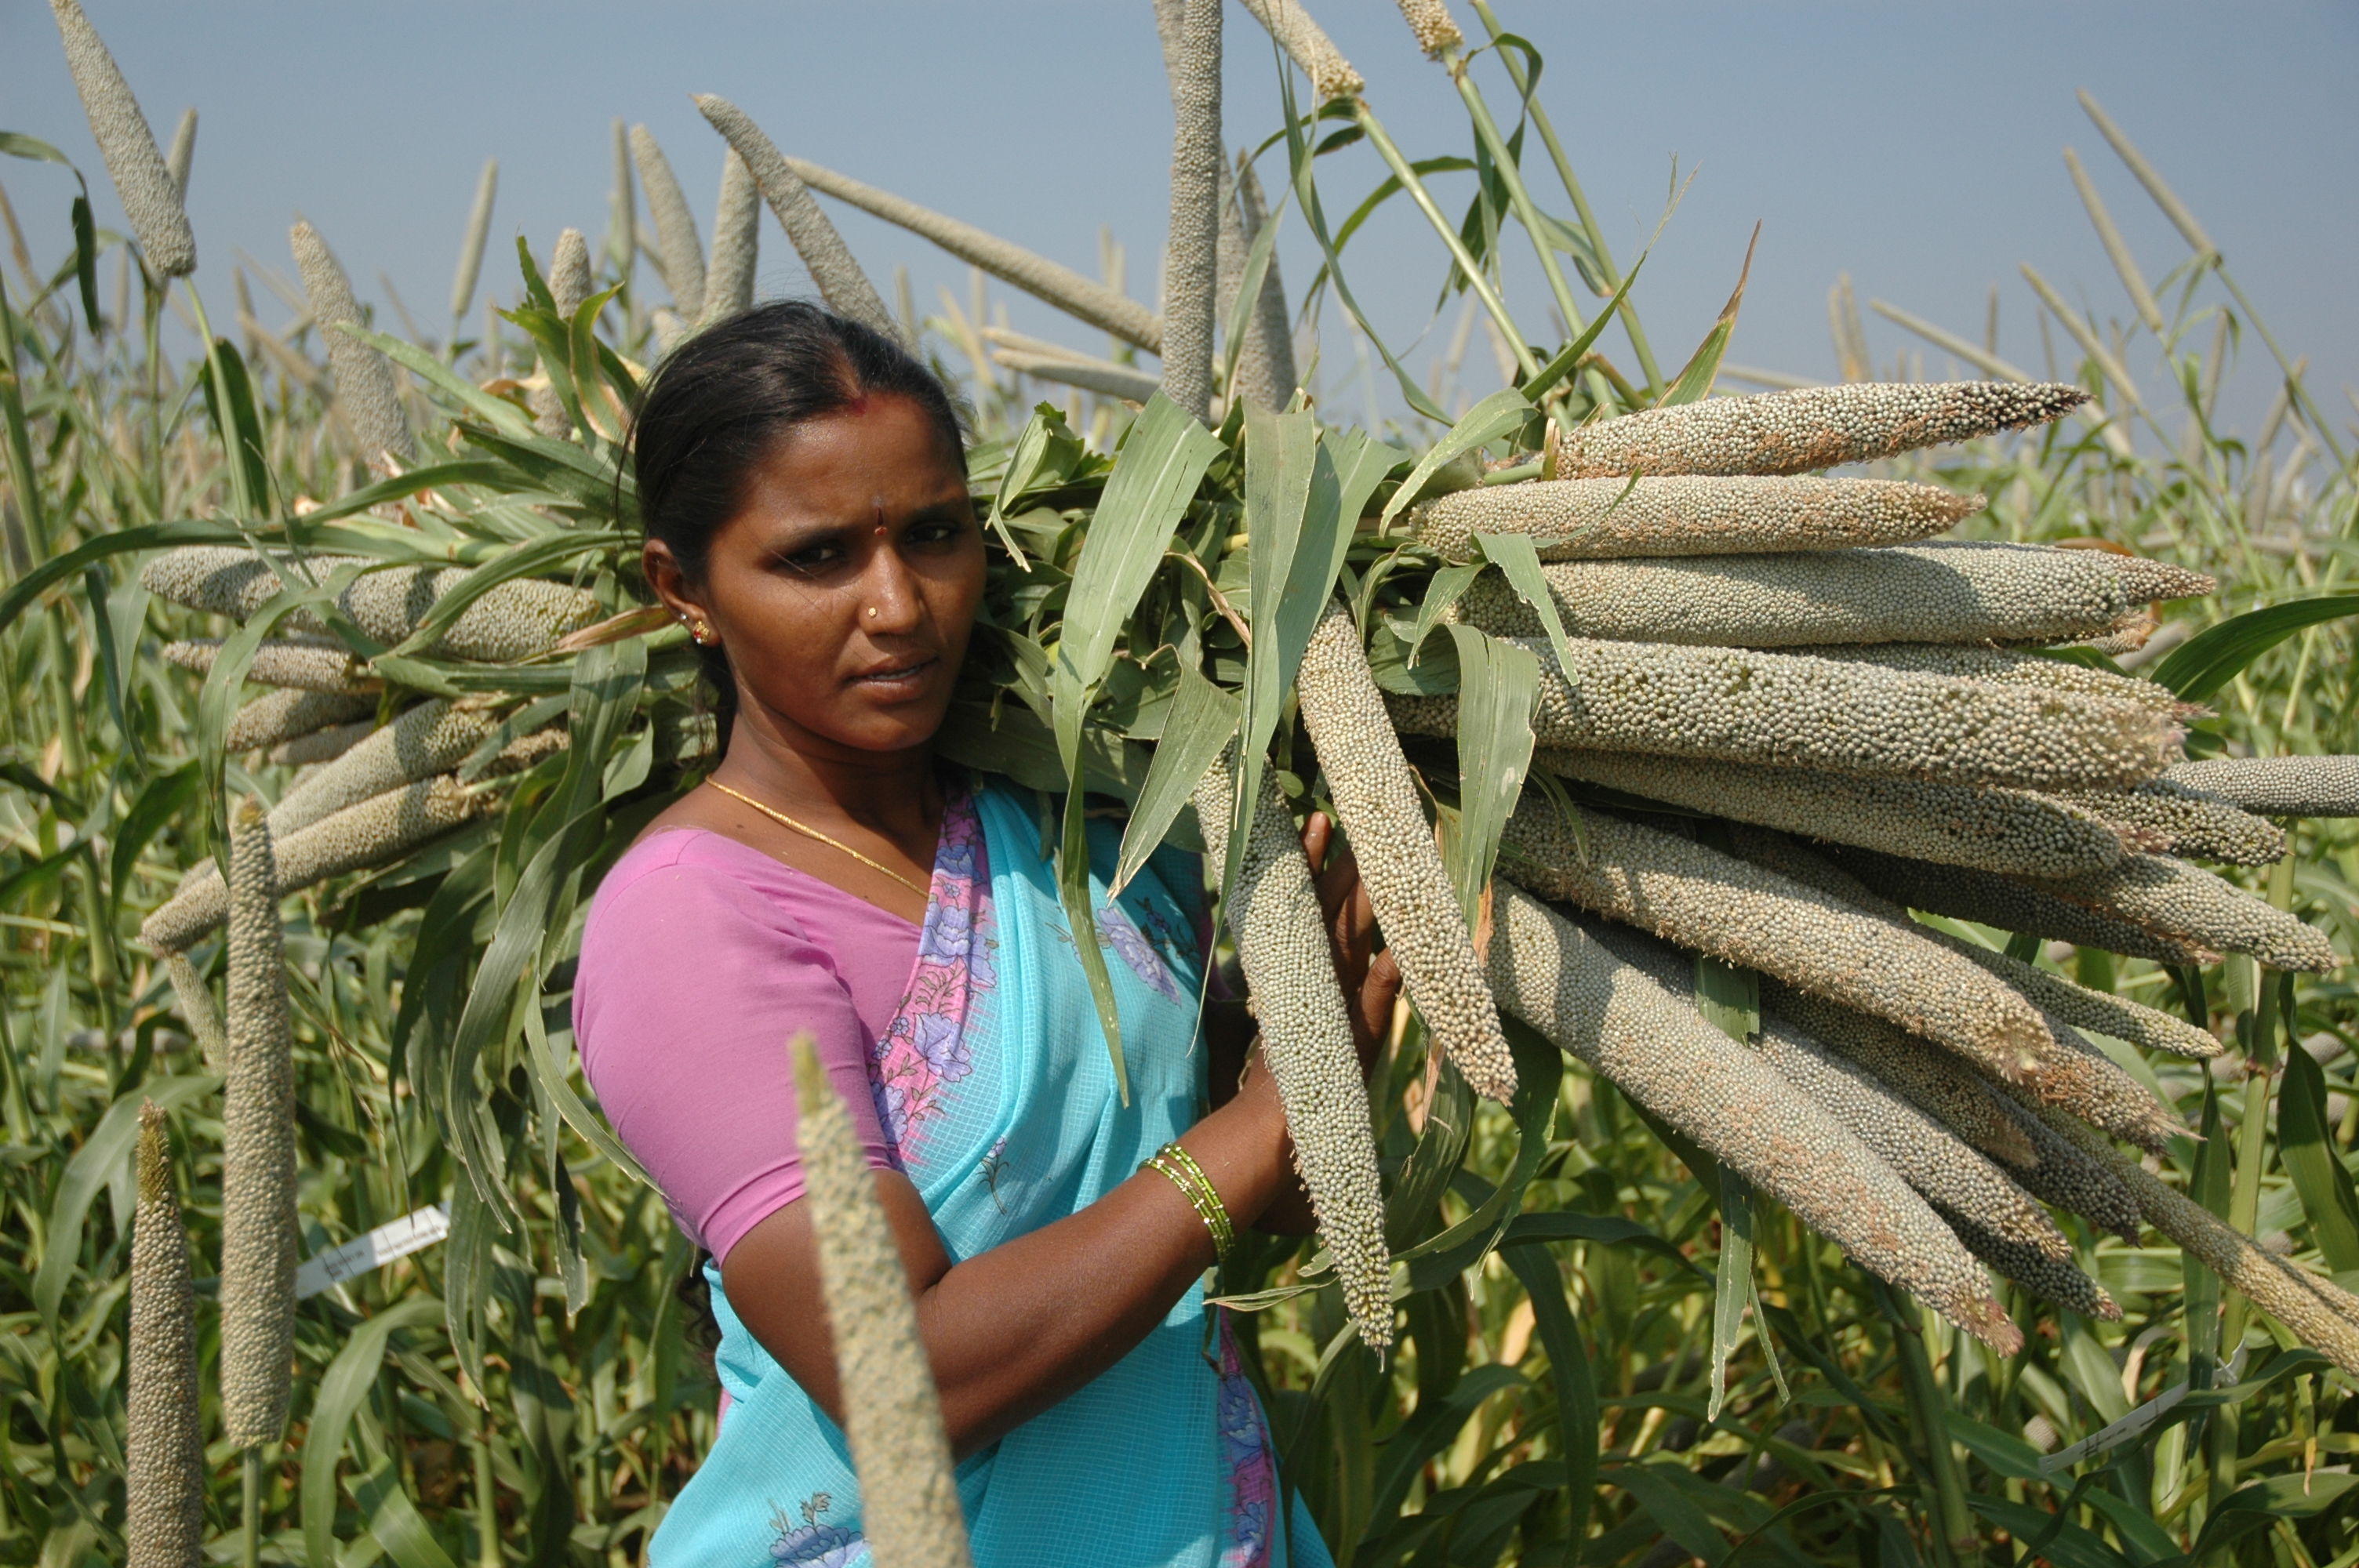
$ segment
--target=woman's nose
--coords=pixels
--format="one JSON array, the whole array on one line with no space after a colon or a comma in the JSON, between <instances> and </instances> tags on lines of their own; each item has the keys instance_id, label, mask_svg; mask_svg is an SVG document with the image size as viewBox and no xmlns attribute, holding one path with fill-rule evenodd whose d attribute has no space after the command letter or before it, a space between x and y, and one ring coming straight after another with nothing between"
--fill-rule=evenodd
<instances>
[{"instance_id":1,"label":"woman's nose","mask_svg":"<svg viewBox=\"0 0 2359 1568\"><path fill-rule=\"evenodd\" d=\"M883 546L872 551L868 569L864 575L864 612L861 628L871 633L905 633L917 628L924 611L915 579L896 550Z\"/></svg>"}]
</instances>

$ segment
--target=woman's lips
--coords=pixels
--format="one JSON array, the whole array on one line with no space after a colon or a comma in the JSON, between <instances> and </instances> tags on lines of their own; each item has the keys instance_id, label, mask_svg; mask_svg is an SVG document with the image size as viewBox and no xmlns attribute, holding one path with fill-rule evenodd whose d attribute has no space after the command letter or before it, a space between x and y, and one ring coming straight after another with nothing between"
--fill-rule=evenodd
<instances>
[{"instance_id":1,"label":"woman's lips","mask_svg":"<svg viewBox=\"0 0 2359 1568\"><path fill-rule=\"evenodd\" d=\"M853 677L854 684L886 695L897 695L913 692L922 685L926 676L938 663L937 659L929 658L912 663L901 664L865 673Z\"/></svg>"}]
</instances>

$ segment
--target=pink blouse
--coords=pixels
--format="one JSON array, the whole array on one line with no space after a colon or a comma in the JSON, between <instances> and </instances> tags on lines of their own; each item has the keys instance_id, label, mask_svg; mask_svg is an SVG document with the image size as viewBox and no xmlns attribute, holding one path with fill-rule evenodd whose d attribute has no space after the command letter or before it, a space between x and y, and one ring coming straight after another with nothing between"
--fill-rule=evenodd
<instances>
[{"instance_id":1,"label":"pink blouse","mask_svg":"<svg viewBox=\"0 0 2359 1568\"><path fill-rule=\"evenodd\" d=\"M896 1014L917 957L919 926L744 844L705 829L670 829L653 834L625 852L601 882L586 922L573 1003L575 1035L584 1071L619 1139L653 1177L684 1232L720 1260L759 1222L802 1195L789 1040L806 1030L853 1117L871 1167L893 1168L872 1089L871 1053Z\"/></svg>"}]
</instances>

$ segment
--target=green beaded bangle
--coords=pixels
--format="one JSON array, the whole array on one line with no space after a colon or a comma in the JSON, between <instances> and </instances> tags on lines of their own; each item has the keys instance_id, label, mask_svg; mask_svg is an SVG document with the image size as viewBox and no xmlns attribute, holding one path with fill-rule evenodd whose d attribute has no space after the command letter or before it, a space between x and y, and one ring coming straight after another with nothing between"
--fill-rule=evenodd
<instances>
[{"instance_id":1,"label":"green beaded bangle","mask_svg":"<svg viewBox=\"0 0 2359 1568\"><path fill-rule=\"evenodd\" d=\"M1171 1181L1205 1225L1215 1245L1216 1260L1224 1261L1234 1239L1233 1225L1216 1189L1187 1151L1175 1141L1167 1144L1140 1166L1141 1171L1151 1167Z\"/></svg>"}]
</instances>

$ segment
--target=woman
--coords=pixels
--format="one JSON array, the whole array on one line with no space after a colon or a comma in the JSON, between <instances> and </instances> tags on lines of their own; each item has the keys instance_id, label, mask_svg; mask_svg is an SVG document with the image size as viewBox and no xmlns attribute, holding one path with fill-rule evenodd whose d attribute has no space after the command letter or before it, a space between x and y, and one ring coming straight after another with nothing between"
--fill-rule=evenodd
<instances>
[{"instance_id":1,"label":"woman","mask_svg":"<svg viewBox=\"0 0 2359 1568\"><path fill-rule=\"evenodd\" d=\"M1326 1563L1305 1515L1280 1518L1267 1424L1200 1285L1223 1224L1299 1233L1308 1223L1273 1084L1235 1028L1200 1019L1203 893L1196 862L1165 852L1114 901L1092 884L1125 1034L1132 1098L1120 1102L1093 1004L1041 849L1038 802L1002 783L962 780L931 755L982 598L985 563L956 417L940 384L897 344L810 306L770 305L692 338L662 366L645 395L633 444L650 588L688 626L714 684L723 754L712 775L663 814L604 878L588 920L574 1006L583 1065L619 1135L656 1179L685 1232L709 1253L724 1410L716 1445L665 1517L650 1555L657 1563L864 1563L860 1512L796 1152L788 1035L808 1029L857 1118L917 1303L980 1565ZM1321 877L1364 1055L1397 989L1346 856ZM1305 849L1322 860L1328 825L1314 817ZM1114 863L1112 832L1093 840L1095 867Z\"/></svg>"}]
</instances>

